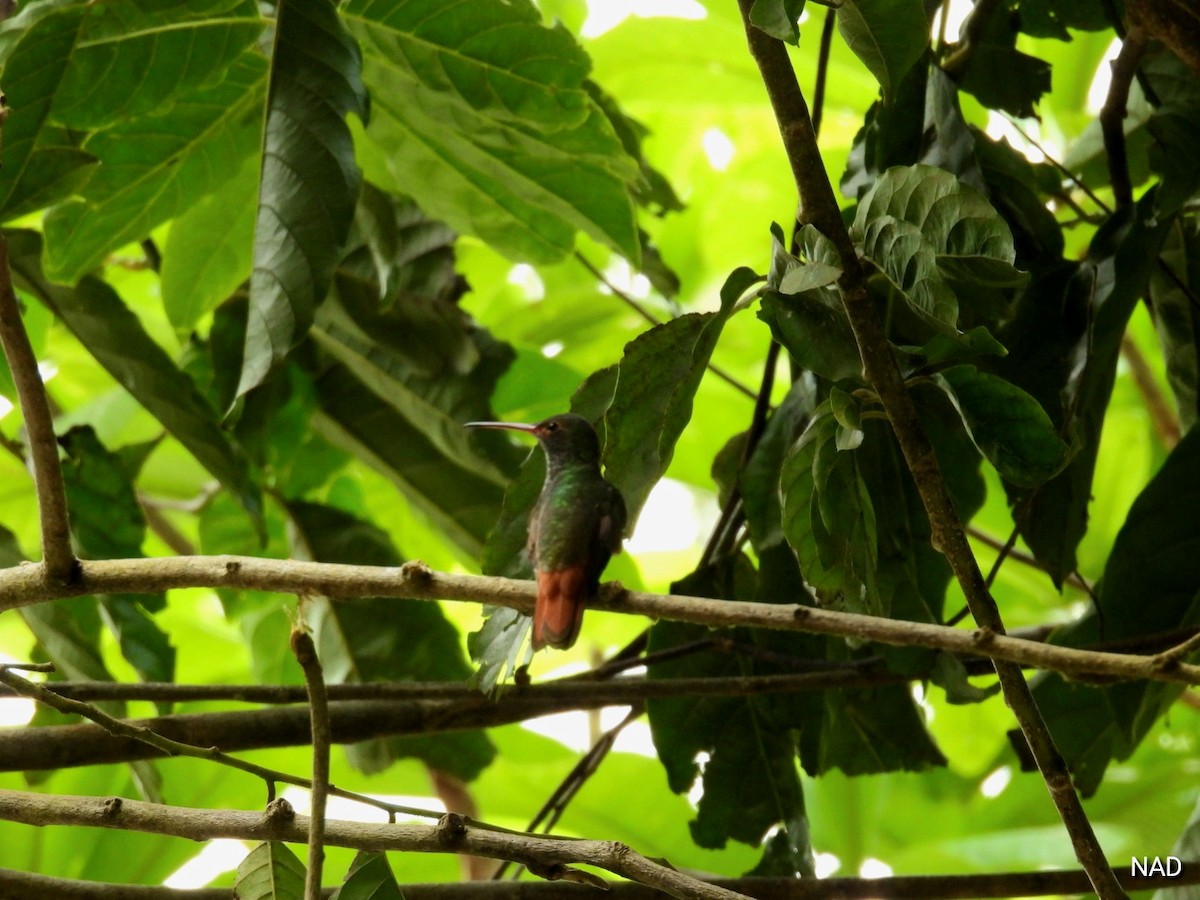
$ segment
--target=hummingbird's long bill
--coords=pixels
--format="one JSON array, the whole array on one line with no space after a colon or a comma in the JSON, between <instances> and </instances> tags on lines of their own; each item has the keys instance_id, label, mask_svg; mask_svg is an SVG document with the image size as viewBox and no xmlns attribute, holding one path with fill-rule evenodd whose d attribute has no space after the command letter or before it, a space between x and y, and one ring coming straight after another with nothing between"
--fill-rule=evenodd
<instances>
[{"instance_id":1,"label":"hummingbird's long bill","mask_svg":"<svg viewBox=\"0 0 1200 900\"><path fill-rule=\"evenodd\" d=\"M526 432L533 432L537 426L532 424L486 421L481 422L472 422L464 423L465 427L476 428L514 430Z\"/></svg>"}]
</instances>

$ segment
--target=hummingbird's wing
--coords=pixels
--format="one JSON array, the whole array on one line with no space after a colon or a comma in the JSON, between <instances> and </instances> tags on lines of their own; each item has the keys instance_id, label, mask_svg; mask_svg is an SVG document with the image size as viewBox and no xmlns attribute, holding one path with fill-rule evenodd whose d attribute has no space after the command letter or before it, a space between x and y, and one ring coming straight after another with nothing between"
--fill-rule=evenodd
<instances>
[{"instance_id":1,"label":"hummingbird's wing","mask_svg":"<svg viewBox=\"0 0 1200 900\"><path fill-rule=\"evenodd\" d=\"M609 556L621 552L627 513L623 497L619 490L609 482L605 481L608 495L604 513L599 518L596 538L598 547L606 551ZM600 573L596 572L597 579Z\"/></svg>"}]
</instances>

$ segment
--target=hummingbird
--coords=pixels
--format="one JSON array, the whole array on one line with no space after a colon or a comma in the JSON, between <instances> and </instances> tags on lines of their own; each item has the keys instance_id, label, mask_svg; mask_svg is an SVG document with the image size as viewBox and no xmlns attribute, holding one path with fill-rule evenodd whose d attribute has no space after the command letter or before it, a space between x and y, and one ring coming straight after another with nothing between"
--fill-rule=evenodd
<instances>
[{"instance_id":1,"label":"hummingbird","mask_svg":"<svg viewBox=\"0 0 1200 900\"><path fill-rule=\"evenodd\" d=\"M598 436L588 419L571 413L552 416L536 424L497 422L469 422L466 427L516 430L535 435L546 457L546 476L540 496L530 515L526 549L536 571L537 591L532 630L532 646L535 651L547 646L567 650L577 639L586 605L596 597L600 576L612 555L620 552L627 515L621 492L600 473L601 450Z\"/></svg>"}]
</instances>

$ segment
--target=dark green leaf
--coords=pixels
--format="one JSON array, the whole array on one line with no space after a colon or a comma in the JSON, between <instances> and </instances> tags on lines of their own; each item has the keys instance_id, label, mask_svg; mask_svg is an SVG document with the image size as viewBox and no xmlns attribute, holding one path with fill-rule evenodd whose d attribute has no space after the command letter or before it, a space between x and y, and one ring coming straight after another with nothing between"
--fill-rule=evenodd
<instances>
[{"instance_id":1,"label":"dark green leaf","mask_svg":"<svg viewBox=\"0 0 1200 900\"><path fill-rule=\"evenodd\" d=\"M1011 353L1001 370L1005 376L1035 396L1054 414L1054 403L1073 414L1068 424L1076 452L1064 471L1037 489L1021 527L1021 535L1057 585L1076 567L1076 549L1086 529L1087 513L1104 416L1112 392L1121 343L1130 316L1144 291L1172 221L1153 219L1155 194L1152 190L1135 208L1114 215L1096 234L1084 263L1071 275L1064 292L1061 275L1046 282L1048 295L1038 307L1029 306L1030 320L1022 337L1014 341L1002 336ZM1073 355L1051 353L1049 344L1076 345ZM1036 362L1017 363L1032 352ZM1072 359L1084 359L1083 367L1066 362Z\"/></svg>"},{"instance_id":2,"label":"dark green leaf","mask_svg":"<svg viewBox=\"0 0 1200 900\"><path fill-rule=\"evenodd\" d=\"M917 771L946 764L946 760L931 739L906 685L890 685L877 688L828 690L824 695L827 721L821 735L819 772L837 768L850 776L895 770Z\"/></svg>"},{"instance_id":3,"label":"dark green leaf","mask_svg":"<svg viewBox=\"0 0 1200 900\"><path fill-rule=\"evenodd\" d=\"M66 0L30 5L19 14L0 25L0 57L3 61L2 77L8 114L4 124L3 144L4 164L0 169L0 216L5 222L40 209L78 190L92 173L96 158L79 148L76 138L51 124L51 109L63 81L86 18L86 8Z\"/></svg>"},{"instance_id":4,"label":"dark green leaf","mask_svg":"<svg viewBox=\"0 0 1200 900\"><path fill-rule=\"evenodd\" d=\"M900 82L890 102L877 101L870 106L864 118L864 124L855 137L840 184L841 191L849 197L857 199L871 187L882 173L895 166L916 164L925 148L924 141L928 64L913 66Z\"/></svg>"},{"instance_id":5,"label":"dark green leaf","mask_svg":"<svg viewBox=\"0 0 1200 900\"><path fill-rule=\"evenodd\" d=\"M1025 277L1012 266L1015 254L1010 230L984 197L941 169L921 165L889 169L860 201L851 234L862 245L864 253L903 295L908 307L937 331L951 333L959 318L959 302L955 291L963 291L964 300L979 288L1003 288L1023 285Z\"/></svg>"},{"instance_id":6,"label":"dark green leaf","mask_svg":"<svg viewBox=\"0 0 1200 900\"><path fill-rule=\"evenodd\" d=\"M780 490L783 498L782 527L789 544L795 552L805 581L813 587L822 606L883 615L876 581L877 549L874 509L856 462L855 451L840 451L835 444L838 424L827 401L815 410L809 426L788 452L780 476Z\"/></svg>"},{"instance_id":7,"label":"dark green leaf","mask_svg":"<svg viewBox=\"0 0 1200 900\"><path fill-rule=\"evenodd\" d=\"M984 180L976 154L976 141L964 118L960 107L957 86L940 66L931 65L926 84L924 140L926 148L917 162L937 167L953 174L965 184L981 193L985 192Z\"/></svg>"},{"instance_id":8,"label":"dark green leaf","mask_svg":"<svg viewBox=\"0 0 1200 900\"><path fill-rule=\"evenodd\" d=\"M1006 356L1008 351L991 333L985 326L979 326L966 332L952 335L941 333L935 335L921 347L903 347L904 352L914 357L911 366L905 366L906 373L925 367L938 368L974 359L983 356Z\"/></svg>"},{"instance_id":9,"label":"dark green leaf","mask_svg":"<svg viewBox=\"0 0 1200 900\"><path fill-rule=\"evenodd\" d=\"M301 341L311 325L316 307L323 301L349 233L361 183L361 173L355 161L353 141L345 117L352 112L365 121L368 107L367 93L360 80L362 57L357 44L346 32L333 0L280 0L267 105L250 289L250 310L238 397L253 389Z\"/></svg>"},{"instance_id":10,"label":"dark green leaf","mask_svg":"<svg viewBox=\"0 0 1200 900\"><path fill-rule=\"evenodd\" d=\"M886 101L892 97L900 81L919 58L929 43L929 26L921 0L845 0L837 7L839 31L846 43L879 83Z\"/></svg>"},{"instance_id":11,"label":"dark green leaf","mask_svg":"<svg viewBox=\"0 0 1200 900\"><path fill-rule=\"evenodd\" d=\"M770 36L794 45L798 45L800 36L798 22L805 5L805 0L754 0L749 15L750 22Z\"/></svg>"},{"instance_id":12,"label":"dark green leaf","mask_svg":"<svg viewBox=\"0 0 1200 900\"><path fill-rule=\"evenodd\" d=\"M238 866L234 889L238 900L300 900L304 895L305 870L303 865L284 843L271 842L258 844L242 861Z\"/></svg>"},{"instance_id":13,"label":"dark green leaf","mask_svg":"<svg viewBox=\"0 0 1200 900\"><path fill-rule=\"evenodd\" d=\"M721 848L731 838L757 846L770 826L782 824L788 837L781 863L793 872L812 873L812 851L807 841L807 822L797 769L794 731L805 724L804 710L820 709L811 696L807 702L797 698L687 698L650 700L647 707L653 737L672 790L679 793L689 790L697 776L702 777L704 789L691 830L698 845ZM690 676L725 677L775 669L765 663L752 663L736 654L707 651L656 665L649 672L655 680ZM691 595L739 598L753 596L753 571L743 557L730 567L700 570L672 587L672 591ZM661 622L652 627L649 648L651 653L703 639L711 633L699 626ZM818 644L819 639L791 637L797 654ZM757 643L757 632L738 630L732 634L738 642ZM702 769L695 760L701 752L709 756ZM764 638L768 646L779 642L769 635Z\"/></svg>"},{"instance_id":14,"label":"dark green leaf","mask_svg":"<svg viewBox=\"0 0 1200 900\"><path fill-rule=\"evenodd\" d=\"M374 116L367 136L387 154L386 171L370 172L373 178L389 177L398 191L412 195L423 209L460 232L478 236L509 256L541 262L557 261L573 248L575 230L583 230L637 263L638 238L630 187L639 180L638 164L627 155L606 114L588 95L585 84L589 60L564 27L544 28L533 4L496 4L487 0L470 0L455 7L455 15L430 16L425 4L352 0L342 11L365 53L365 77L371 90Z\"/></svg>"},{"instance_id":15,"label":"dark green leaf","mask_svg":"<svg viewBox=\"0 0 1200 900\"><path fill-rule=\"evenodd\" d=\"M117 640L122 655L145 682L172 682L175 676L176 651L167 635L150 614L143 602L143 595L125 594L98 595L101 613L106 625ZM160 712L166 713L170 707L170 702L159 703Z\"/></svg>"},{"instance_id":16,"label":"dark green leaf","mask_svg":"<svg viewBox=\"0 0 1200 900\"><path fill-rule=\"evenodd\" d=\"M314 381L320 410L314 423L318 431L335 446L347 451L384 475L456 544L472 557L479 556L487 536L498 517L504 491L490 478L486 478L449 460L428 437L341 365L331 365Z\"/></svg>"},{"instance_id":17,"label":"dark green leaf","mask_svg":"<svg viewBox=\"0 0 1200 900\"><path fill-rule=\"evenodd\" d=\"M54 312L106 370L124 387L230 491L256 521L261 521L261 499L243 452L220 427L216 414L192 382L147 334L137 318L106 283L87 276L75 289L57 288L46 281L40 270L40 241L35 232L17 231L8 234L14 278Z\"/></svg>"},{"instance_id":18,"label":"dark green leaf","mask_svg":"<svg viewBox=\"0 0 1200 900\"><path fill-rule=\"evenodd\" d=\"M998 681L985 688L980 688L969 681L967 670L960 659L952 654L943 651L938 653L929 679L945 691L947 702L953 704L969 704L982 702L1000 691L1000 685Z\"/></svg>"},{"instance_id":19,"label":"dark green leaf","mask_svg":"<svg viewBox=\"0 0 1200 900\"><path fill-rule=\"evenodd\" d=\"M981 131L973 129L975 150L986 186L989 199L1008 224L1013 233L1017 267L1022 268L1039 268L1060 260L1064 247L1062 229L1046 205L1046 189L1058 190L1060 175L1048 164L1034 165L1005 140L995 141Z\"/></svg>"},{"instance_id":20,"label":"dark green leaf","mask_svg":"<svg viewBox=\"0 0 1200 900\"><path fill-rule=\"evenodd\" d=\"M1054 635L1055 642L1086 647L1099 641L1120 641L1194 627L1200 620L1200 520L1193 514L1200 499L1200 432L1192 428L1136 500L1114 544L1099 589L1096 612ZM1127 759L1152 726L1178 696L1183 686L1161 682L1133 682L1100 689L1069 683L1058 676L1046 676L1036 685L1035 694L1080 790L1088 795L1096 790L1110 761Z\"/></svg>"},{"instance_id":21,"label":"dark green leaf","mask_svg":"<svg viewBox=\"0 0 1200 900\"><path fill-rule=\"evenodd\" d=\"M815 406L816 384L811 375L797 379L782 402L778 405L768 422L765 430L744 468L739 481L748 526L754 548L760 553L781 543L785 539L781 528L780 473L785 455L795 440L804 429Z\"/></svg>"},{"instance_id":22,"label":"dark green leaf","mask_svg":"<svg viewBox=\"0 0 1200 900\"><path fill-rule=\"evenodd\" d=\"M403 895L387 860L386 854L379 851L359 851L352 862L343 883L335 892L331 900L403 900Z\"/></svg>"},{"instance_id":23,"label":"dark green leaf","mask_svg":"<svg viewBox=\"0 0 1200 900\"><path fill-rule=\"evenodd\" d=\"M1167 378L1176 400L1182 430L1186 431L1194 425L1200 412L1200 308L1195 301L1200 284L1200 224L1193 219L1185 219L1176 224L1171 230L1163 248L1160 265L1151 272L1150 289L1155 313L1154 320L1166 365Z\"/></svg>"},{"instance_id":24,"label":"dark green leaf","mask_svg":"<svg viewBox=\"0 0 1200 900\"><path fill-rule=\"evenodd\" d=\"M689 314L650 329L626 346L618 371L615 391L604 415L604 458L607 475L620 489L628 506L631 528L650 490L670 465L676 442L691 418L694 397L725 322L732 313L735 303L759 277L744 267L732 273L721 290L721 311L704 314Z\"/></svg>"},{"instance_id":25,"label":"dark green leaf","mask_svg":"<svg viewBox=\"0 0 1200 900\"><path fill-rule=\"evenodd\" d=\"M203 86L178 98L166 113L121 122L88 138L83 147L102 163L79 197L55 206L45 217L46 275L56 282L74 283L121 245L144 238L154 227L179 214L238 171L243 161L257 152L259 134L252 117L261 104L266 72L261 56L251 50L241 56L218 83Z\"/></svg>"},{"instance_id":26,"label":"dark green leaf","mask_svg":"<svg viewBox=\"0 0 1200 900\"><path fill-rule=\"evenodd\" d=\"M310 619L327 681L336 683L407 680L448 681L467 679L471 670L460 649L458 633L435 604L363 597L351 603L335 603L320 597L312 602ZM303 502L289 502L291 555L295 558L358 565L395 567L403 562L386 533L374 525L333 507ZM379 740L346 749L353 764L374 772L401 757L417 755L432 765L470 781L490 762L495 752L483 733L453 736L460 745L452 753L443 737Z\"/></svg>"},{"instance_id":27,"label":"dark green leaf","mask_svg":"<svg viewBox=\"0 0 1200 900\"><path fill-rule=\"evenodd\" d=\"M1059 472L1067 459L1068 447L1059 437L1051 420L1036 400L1020 388L998 376L983 372L971 365L958 365L946 369L934 376L936 383L944 389L957 407L976 446L1006 480L1019 487L1034 487L1043 483Z\"/></svg>"},{"instance_id":28,"label":"dark green leaf","mask_svg":"<svg viewBox=\"0 0 1200 900\"><path fill-rule=\"evenodd\" d=\"M1050 37L1065 41L1071 41L1070 29L1085 31L1103 30L1113 25L1107 4L1097 3L1092 0L1056 0L1052 3L1038 2L1034 0L1021 0L1019 7L1019 26L1023 33L1038 37ZM1115 3L1112 12L1116 12Z\"/></svg>"},{"instance_id":29,"label":"dark green leaf","mask_svg":"<svg viewBox=\"0 0 1200 900\"><path fill-rule=\"evenodd\" d=\"M969 50L970 56L966 69L959 77L960 87L988 108L1002 110L1018 118L1034 117L1036 103L1051 87L1051 68L1049 63L1016 50L1018 17L1008 14L1005 2L994 14L987 17L982 34L976 35Z\"/></svg>"},{"instance_id":30,"label":"dark green leaf","mask_svg":"<svg viewBox=\"0 0 1200 900\"><path fill-rule=\"evenodd\" d=\"M70 680L112 681L113 677L103 662L99 647L99 623L95 599L91 597L80 597L28 606L20 608L20 615L54 664L59 675Z\"/></svg>"}]
</instances>

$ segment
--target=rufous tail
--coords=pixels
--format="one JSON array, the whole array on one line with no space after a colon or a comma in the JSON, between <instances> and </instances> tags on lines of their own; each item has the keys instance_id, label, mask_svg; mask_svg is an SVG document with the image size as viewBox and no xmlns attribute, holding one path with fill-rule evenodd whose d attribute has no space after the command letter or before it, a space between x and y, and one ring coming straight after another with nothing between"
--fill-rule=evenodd
<instances>
[{"instance_id":1,"label":"rufous tail","mask_svg":"<svg viewBox=\"0 0 1200 900\"><path fill-rule=\"evenodd\" d=\"M579 634L588 594L585 566L581 565L552 572L537 572L538 590L533 619L532 636L532 646L535 651L547 646L557 649L568 649L573 645Z\"/></svg>"}]
</instances>

